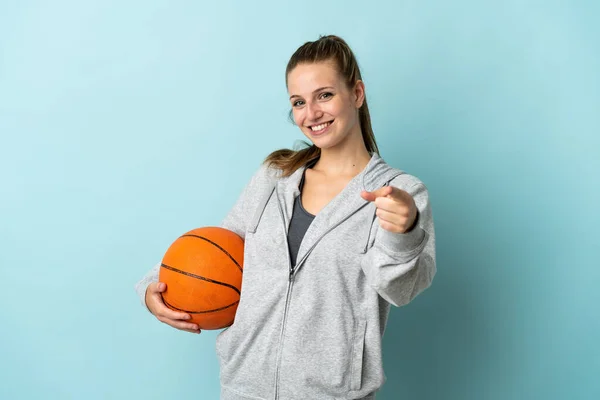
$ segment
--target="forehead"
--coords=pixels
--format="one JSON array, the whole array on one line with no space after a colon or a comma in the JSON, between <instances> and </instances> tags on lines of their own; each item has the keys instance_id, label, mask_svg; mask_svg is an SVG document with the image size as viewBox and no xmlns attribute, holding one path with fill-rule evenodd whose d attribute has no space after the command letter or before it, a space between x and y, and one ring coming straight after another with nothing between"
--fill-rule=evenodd
<instances>
[{"instance_id":1,"label":"forehead","mask_svg":"<svg viewBox=\"0 0 600 400\"><path fill-rule=\"evenodd\" d=\"M292 95L306 95L310 94L315 90L319 88L328 86L339 87L341 83L339 76L333 63L329 62L321 62L317 63L305 63L297 65L288 75L288 92Z\"/></svg>"}]
</instances>

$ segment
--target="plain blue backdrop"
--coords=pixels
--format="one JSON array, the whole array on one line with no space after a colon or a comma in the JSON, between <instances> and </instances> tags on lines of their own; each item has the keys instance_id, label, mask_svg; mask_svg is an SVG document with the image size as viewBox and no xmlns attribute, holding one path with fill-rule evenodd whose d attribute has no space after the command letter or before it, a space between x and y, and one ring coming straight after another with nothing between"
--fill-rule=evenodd
<instances>
[{"instance_id":1,"label":"plain blue backdrop","mask_svg":"<svg viewBox=\"0 0 600 400\"><path fill-rule=\"evenodd\" d=\"M286 118L289 107L284 80L285 65L296 47L323 34L338 34L350 43L362 68L375 131L384 159L424 180L430 191L437 232L438 273L432 287L407 306L393 309L384 341L384 363L388 380L378 398L392 400L600 399L600 237L598 233L600 194L600 4L596 1L299 1L2 1L0 6L0 391L1 399L218 399L219 382L212 330L195 336L162 325L143 309L132 288L178 235L192 228L219 223L263 158L273 149L292 146L302 135Z\"/></svg>"}]
</instances>

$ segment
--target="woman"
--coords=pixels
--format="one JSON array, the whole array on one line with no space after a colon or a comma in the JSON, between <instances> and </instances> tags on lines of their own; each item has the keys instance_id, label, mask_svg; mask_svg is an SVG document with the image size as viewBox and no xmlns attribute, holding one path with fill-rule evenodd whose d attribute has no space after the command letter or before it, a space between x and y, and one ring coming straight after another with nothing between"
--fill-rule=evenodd
<instances>
[{"instance_id":1,"label":"woman","mask_svg":"<svg viewBox=\"0 0 600 400\"><path fill-rule=\"evenodd\" d=\"M216 343L221 369L221 398L228 400L273 399L372 399L385 380L382 364L382 337L391 305L404 306L430 285L436 271L434 230L427 189L419 179L389 166L379 157L365 97L365 89L355 57L346 43L337 36L327 36L301 46L290 59L286 72L286 82L295 123L313 144L299 151L279 150L271 154L253 177L221 225L245 238L245 261L241 296L234 324L220 333ZM167 285L157 282L158 265L138 283L137 290L143 302L160 321L182 330L199 333L197 325L186 322L190 315L169 310L160 299Z\"/></svg>"}]
</instances>

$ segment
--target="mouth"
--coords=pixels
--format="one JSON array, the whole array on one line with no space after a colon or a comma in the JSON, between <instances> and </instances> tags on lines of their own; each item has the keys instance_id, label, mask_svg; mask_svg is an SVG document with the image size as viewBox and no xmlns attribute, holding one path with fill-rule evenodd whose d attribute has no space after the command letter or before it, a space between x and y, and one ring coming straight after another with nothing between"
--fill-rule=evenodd
<instances>
[{"instance_id":1,"label":"mouth","mask_svg":"<svg viewBox=\"0 0 600 400\"><path fill-rule=\"evenodd\" d=\"M335 120L330 120L332 121L325 122L317 125L313 125L309 126L309 128L313 134L321 134L325 132L334 121Z\"/></svg>"}]
</instances>

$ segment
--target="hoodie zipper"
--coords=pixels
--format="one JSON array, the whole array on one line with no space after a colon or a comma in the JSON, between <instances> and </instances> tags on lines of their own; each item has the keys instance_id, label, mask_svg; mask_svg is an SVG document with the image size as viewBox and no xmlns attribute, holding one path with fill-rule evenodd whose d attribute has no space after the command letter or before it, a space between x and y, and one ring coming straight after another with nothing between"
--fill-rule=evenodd
<instances>
[{"instance_id":1,"label":"hoodie zipper","mask_svg":"<svg viewBox=\"0 0 600 400\"><path fill-rule=\"evenodd\" d=\"M295 275L309 255L320 241L330 232L348 219L357 212L368 204L368 202L362 206L354 210L333 226L320 235L313 245L299 262L297 262L295 268L291 264L291 260L289 254L289 250L286 251L287 255L289 270L287 290L282 323L280 334L280 338L278 347L275 382L275 400L279 400L279 380L282 354L283 342L289 306ZM279 200L279 196L277 196L278 207L283 225L285 237L286 250L289 246L287 239L288 229L285 223L284 215L281 204Z\"/></svg>"},{"instance_id":2,"label":"hoodie zipper","mask_svg":"<svg viewBox=\"0 0 600 400\"><path fill-rule=\"evenodd\" d=\"M285 241L287 257L289 269L288 281L286 297L284 309L284 313L281 328L280 337L277 354L276 374L275 379L275 400L279 399L279 380L283 343L284 335L289 305L289 301L293 287L294 273L293 265L292 267L288 248L289 246L287 237L288 233L288 228L285 222L285 219L278 193L276 188L276 198L284 230Z\"/></svg>"}]
</instances>

